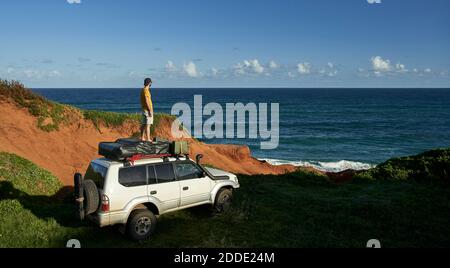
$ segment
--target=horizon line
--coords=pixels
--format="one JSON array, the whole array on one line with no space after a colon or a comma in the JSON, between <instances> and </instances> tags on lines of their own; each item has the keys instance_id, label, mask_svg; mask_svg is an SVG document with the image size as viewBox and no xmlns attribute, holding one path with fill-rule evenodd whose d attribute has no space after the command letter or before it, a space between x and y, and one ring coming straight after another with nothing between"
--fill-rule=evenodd
<instances>
[{"instance_id":1,"label":"horizon line","mask_svg":"<svg viewBox=\"0 0 450 268\"><path fill-rule=\"evenodd\" d=\"M449 87L153 87L150 89L253 89L311 89L450 89L450 85ZM29 87L29 89L139 89L142 87Z\"/></svg>"}]
</instances>

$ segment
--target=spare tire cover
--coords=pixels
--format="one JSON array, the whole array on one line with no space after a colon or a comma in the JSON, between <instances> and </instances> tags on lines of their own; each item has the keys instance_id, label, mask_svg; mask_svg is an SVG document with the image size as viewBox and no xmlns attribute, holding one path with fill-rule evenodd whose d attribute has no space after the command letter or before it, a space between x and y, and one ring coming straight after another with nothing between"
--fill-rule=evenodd
<instances>
[{"instance_id":1,"label":"spare tire cover","mask_svg":"<svg viewBox=\"0 0 450 268\"><path fill-rule=\"evenodd\" d=\"M83 182L84 200L84 206L85 214L86 216L91 214L97 211L100 205L100 201L99 192L95 183L91 180L86 180Z\"/></svg>"}]
</instances>

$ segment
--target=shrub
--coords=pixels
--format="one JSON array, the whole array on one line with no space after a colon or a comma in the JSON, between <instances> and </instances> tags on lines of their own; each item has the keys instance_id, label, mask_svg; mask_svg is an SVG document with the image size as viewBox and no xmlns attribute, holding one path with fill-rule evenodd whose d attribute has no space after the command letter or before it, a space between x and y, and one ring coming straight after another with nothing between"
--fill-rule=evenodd
<instances>
[{"instance_id":1,"label":"shrub","mask_svg":"<svg viewBox=\"0 0 450 268\"><path fill-rule=\"evenodd\" d=\"M425 182L435 184L450 184L450 149L437 149L414 156L391 159L373 169L359 173L355 177L356 179L383 180L395 180L404 181Z\"/></svg>"}]
</instances>

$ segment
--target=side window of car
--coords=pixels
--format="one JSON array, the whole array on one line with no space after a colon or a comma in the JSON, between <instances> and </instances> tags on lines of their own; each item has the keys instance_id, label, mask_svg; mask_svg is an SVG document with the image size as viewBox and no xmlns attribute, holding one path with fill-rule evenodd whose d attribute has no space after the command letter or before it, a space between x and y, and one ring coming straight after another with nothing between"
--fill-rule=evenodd
<instances>
[{"instance_id":1,"label":"side window of car","mask_svg":"<svg viewBox=\"0 0 450 268\"><path fill-rule=\"evenodd\" d=\"M180 180L186 180L193 179L202 178L203 173L198 167L191 163L177 163L175 164L176 168L179 181Z\"/></svg>"},{"instance_id":2,"label":"side window of car","mask_svg":"<svg viewBox=\"0 0 450 268\"><path fill-rule=\"evenodd\" d=\"M148 185L158 184L157 183L157 179L155 171L155 167L153 165L149 165L148 167L147 165L148 171L147 170L148 178Z\"/></svg>"},{"instance_id":3,"label":"side window of car","mask_svg":"<svg viewBox=\"0 0 450 268\"><path fill-rule=\"evenodd\" d=\"M124 186L127 187L131 187L142 186L147 184L147 171L146 166L135 166L137 167L133 167L121 168L119 171L119 183Z\"/></svg>"},{"instance_id":4,"label":"side window of car","mask_svg":"<svg viewBox=\"0 0 450 268\"><path fill-rule=\"evenodd\" d=\"M175 181L175 175L173 169L173 167L171 163L167 163L163 164L155 165L156 176L157 178L158 183L162 183L171 182Z\"/></svg>"}]
</instances>

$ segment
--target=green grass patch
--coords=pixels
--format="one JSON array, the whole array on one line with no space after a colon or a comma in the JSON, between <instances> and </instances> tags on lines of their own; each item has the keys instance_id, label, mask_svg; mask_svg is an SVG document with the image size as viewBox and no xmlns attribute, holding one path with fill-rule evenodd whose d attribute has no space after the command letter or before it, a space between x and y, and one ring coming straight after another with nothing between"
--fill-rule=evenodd
<instances>
[{"instance_id":1,"label":"green grass patch","mask_svg":"<svg viewBox=\"0 0 450 268\"><path fill-rule=\"evenodd\" d=\"M118 127L122 126L125 122L130 121L136 123L140 123L142 119L142 115L137 113L133 114L129 113L123 113L109 112L93 110L83 110L82 112L85 119L92 121L97 129L100 129L101 125L109 127ZM151 128L152 135L155 131L155 128L157 128L163 118L175 121L176 117L168 114L155 113L154 118L154 123Z\"/></svg>"},{"instance_id":2,"label":"green grass patch","mask_svg":"<svg viewBox=\"0 0 450 268\"><path fill-rule=\"evenodd\" d=\"M82 247L224 247L350 247L363 248L369 239L380 239L383 247L450 247L450 189L416 182L379 180L361 180L344 184L334 184L325 177L310 173L298 172L281 176L239 176L242 189L236 190L232 211L222 215L212 215L208 207L199 207L169 214L159 217L157 231L151 239L142 243L132 242L113 227L99 228L88 222L79 223L74 217L73 206L69 201L61 201L55 198L62 189L55 177L26 160L13 155L0 153L0 247L64 247L67 240L75 238L81 241Z\"/></svg>"},{"instance_id":3,"label":"green grass patch","mask_svg":"<svg viewBox=\"0 0 450 268\"><path fill-rule=\"evenodd\" d=\"M450 149L437 149L414 156L395 158L387 161L370 170L362 172L357 174L356 178L366 180L387 180L408 181L412 181L446 186L450 185Z\"/></svg>"},{"instance_id":4,"label":"green grass patch","mask_svg":"<svg viewBox=\"0 0 450 268\"><path fill-rule=\"evenodd\" d=\"M73 108L54 102L50 101L39 95L34 93L30 90L26 89L20 82L12 81L0 80L0 96L4 96L15 101L18 106L21 107L27 108L32 115L38 118L38 127L43 130L48 132L60 129L59 128L60 124L67 122L66 112L70 111Z\"/></svg>"},{"instance_id":5,"label":"green grass patch","mask_svg":"<svg viewBox=\"0 0 450 268\"><path fill-rule=\"evenodd\" d=\"M109 127L119 127L123 125L127 121L139 121L141 118L139 114L131 114L123 113L109 112L93 110L83 110L82 112L85 119L91 120L98 129L102 125Z\"/></svg>"},{"instance_id":6,"label":"green grass patch","mask_svg":"<svg viewBox=\"0 0 450 268\"><path fill-rule=\"evenodd\" d=\"M20 107L27 108L30 113L37 118L38 122L37 123L39 128L47 132L58 130L61 125L72 121L69 119L74 117L70 114L78 114L82 115L84 119L92 121L97 130L100 130L100 126L112 127L112 128L122 126L126 121L141 122L141 114L124 113L120 113L92 110L81 110L72 106L53 102L27 89L20 83L16 81L12 81L0 80L0 96L2 96L12 100ZM166 114L155 114L154 121L151 131L153 133L158 126L161 119L166 118L174 121L177 117Z\"/></svg>"},{"instance_id":7,"label":"green grass patch","mask_svg":"<svg viewBox=\"0 0 450 268\"><path fill-rule=\"evenodd\" d=\"M5 153L0 153L0 181L6 181L14 185L17 190L25 192L31 195L46 195L51 196L56 194L62 186L59 180L49 172L40 168L33 163L25 159L19 157L13 154Z\"/></svg>"}]
</instances>

